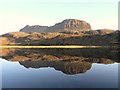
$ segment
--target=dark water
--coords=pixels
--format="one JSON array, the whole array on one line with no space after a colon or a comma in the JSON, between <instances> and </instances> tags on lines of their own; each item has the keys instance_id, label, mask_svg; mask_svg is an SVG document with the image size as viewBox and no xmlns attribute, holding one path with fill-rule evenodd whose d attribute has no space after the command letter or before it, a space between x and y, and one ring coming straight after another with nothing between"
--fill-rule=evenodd
<instances>
[{"instance_id":1,"label":"dark water","mask_svg":"<svg viewBox=\"0 0 120 90\"><path fill-rule=\"evenodd\" d=\"M118 88L118 52L117 50L109 49L3 49L1 54L2 66L2 87L5 88Z\"/></svg>"}]
</instances>

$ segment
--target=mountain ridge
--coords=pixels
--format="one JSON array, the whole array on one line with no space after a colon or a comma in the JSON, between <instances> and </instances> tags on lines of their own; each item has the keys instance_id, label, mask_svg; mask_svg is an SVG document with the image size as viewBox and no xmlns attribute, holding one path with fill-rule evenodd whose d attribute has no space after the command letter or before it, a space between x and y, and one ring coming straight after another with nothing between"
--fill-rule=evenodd
<instances>
[{"instance_id":1,"label":"mountain ridge","mask_svg":"<svg viewBox=\"0 0 120 90\"><path fill-rule=\"evenodd\" d=\"M90 24L82 20L74 19L66 19L59 23L57 23L53 26L47 27L49 26L41 26L37 25L33 26L28 26L28 25L24 28L23 28L18 32L12 32L4 34L0 36L1 45L31 45L29 46L33 45L35 46L36 45L78 45L85 46L89 45L96 46L101 46L118 45L118 34L120 33L119 30L105 29L92 30ZM46 29L49 28L48 30Z\"/></svg>"},{"instance_id":2,"label":"mountain ridge","mask_svg":"<svg viewBox=\"0 0 120 90\"><path fill-rule=\"evenodd\" d=\"M48 32L55 32L70 31L74 31L72 30L76 31L74 30L80 31L84 31L82 30L87 31L91 30L91 25L88 23L82 20L74 19L66 19L61 22L54 24L56 25L50 26L45 26L35 25L31 26L27 25L19 31L22 32L27 32L25 33L37 32L41 33Z\"/></svg>"}]
</instances>

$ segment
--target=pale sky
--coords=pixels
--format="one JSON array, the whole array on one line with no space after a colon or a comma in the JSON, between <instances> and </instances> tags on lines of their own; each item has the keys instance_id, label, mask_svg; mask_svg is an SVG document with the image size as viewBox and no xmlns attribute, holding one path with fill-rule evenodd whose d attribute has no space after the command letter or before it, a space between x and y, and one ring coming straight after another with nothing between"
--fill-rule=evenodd
<instances>
[{"instance_id":1,"label":"pale sky","mask_svg":"<svg viewBox=\"0 0 120 90\"><path fill-rule=\"evenodd\" d=\"M27 25L43 25L50 26L62 21L65 19L76 19L83 20L91 24L92 28L92 29L96 30L97 29L101 29L105 28L117 30L118 28L118 1L120 0L0 0L0 34L4 34L5 33L14 31L18 31L22 28Z\"/></svg>"}]
</instances>

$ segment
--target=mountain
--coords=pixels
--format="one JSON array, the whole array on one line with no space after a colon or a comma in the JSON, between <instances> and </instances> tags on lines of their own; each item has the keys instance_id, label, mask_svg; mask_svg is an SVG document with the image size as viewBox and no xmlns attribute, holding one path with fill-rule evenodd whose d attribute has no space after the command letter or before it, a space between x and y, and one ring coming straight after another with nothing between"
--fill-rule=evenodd
<instances>
[{"instance_id":1,"label":"mountain","mask_svg":"<svg viewBox=\"0 0 120 90\"><path fill-rule=\"evenodd\" d=\"M104 29L92 30L90 24L84 21L75 19L66 19L61 22L56 24L53 26L47 27L49 26L41 26L37 25L33 26L28 26L28 25L23 28L18 32L12 32L4 34L0 36L0 40L2 45L33 45L31 46L40 45L79 45L88 46L86 45L99 46L116 45L118 45L118 35L120 31L118 30Z\"/></svg>"},{"instance_id":2,"label":"mountain","mask_svg":"<svg viewBox=\"0 0 120 90\"><path fill-rule=\"evenodd\" d=\"M41 26L37 25L31 26L28 25L21 29L20 32L28 32L26 33L35 32L43 33L46 32L56 32L71 31L77 31L75 30L80 31L82 30L87 31L91 30L91 28L90 24L82 20L74 19L64 19L66 20L61 21L63 22L57 23L53 26L47 27L49 26Z\"/></svg>"}]
</instances>

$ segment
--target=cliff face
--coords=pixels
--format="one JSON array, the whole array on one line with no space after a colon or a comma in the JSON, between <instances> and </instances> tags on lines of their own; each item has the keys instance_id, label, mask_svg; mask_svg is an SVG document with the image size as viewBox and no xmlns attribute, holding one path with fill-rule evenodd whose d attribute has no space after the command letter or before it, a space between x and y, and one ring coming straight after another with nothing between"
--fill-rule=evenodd
<instances>
[{"instance_id":1,"label":"cliff face","mask_svg":"<svg viewBox=\"0 0 120 90\"><path fill-rule=\"evenodd\" d=\"M58 32L65 31L77 31L75 30L80 31L87 31L91 30L91 28L90 24L84 21L75 19L67 19L63 21L59 23L58 23L53 26L50 27L50 31L55 31L53 32L57 31L55 32L60 31Z\"/></svg>"},{"instance_id":2,"label":"cliff face","mask_svg":"<svg viewBox=\"0 0 120 90\"><path fill-rule=\"evenodd\" d=\"M57 23L53 26L47 27L49 26L38 26L40 25L28 26L28 25L21 29L20 32L28 32L26 33L35 32L43 33L46 32L55 32L68 31L72 31L70 30L74 31L78 30L79 31L83 30L86 31L91 30L91 28L90 24L84 21L75 19L68 19L64 20L62 22L58 23Z\"/></svg>"}]
</instances>

